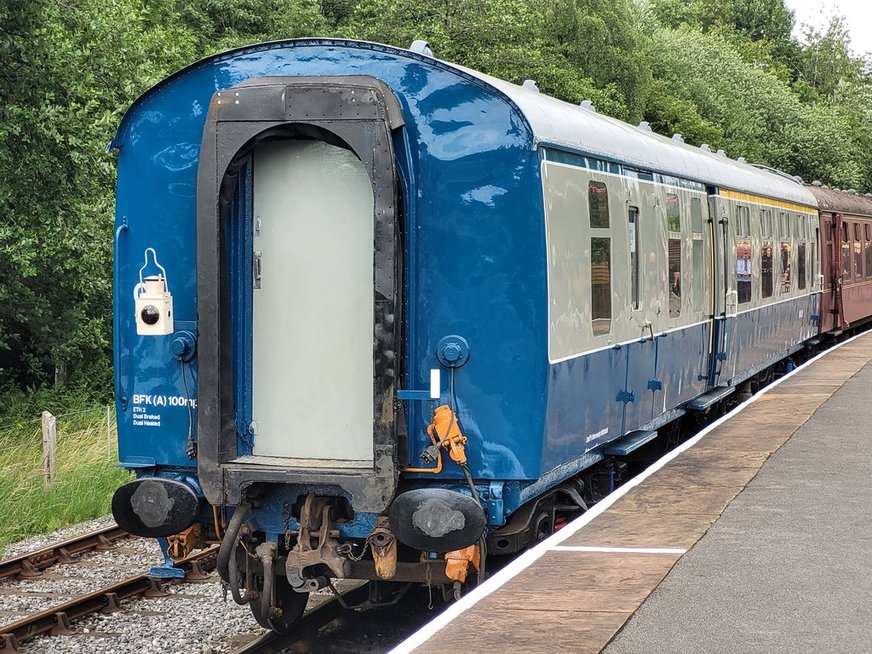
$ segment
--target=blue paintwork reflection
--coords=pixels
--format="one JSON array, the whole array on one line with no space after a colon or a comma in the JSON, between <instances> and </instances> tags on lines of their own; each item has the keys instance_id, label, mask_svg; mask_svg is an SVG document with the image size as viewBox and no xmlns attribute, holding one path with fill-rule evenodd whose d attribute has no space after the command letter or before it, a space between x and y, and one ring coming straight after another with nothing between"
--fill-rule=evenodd
<instances>
[{"instance_id":1,"label":"blue paintwork reflection","mask_svg":"<svg viewBox=\"0 0 872 654\"><path fill-rule=\"evenodd\" d=\"M494 525L521 502L524 487L557 468L544 485L559 482L564 470L569 474L598 459L597 448L705 391L710 325L703 324L593 353L553 365L548 365L545 241L539 156L524 118L499 92L459 71L406 51L363 44L300 40L266 45L219 55L178 73L138 101L125 117L114 143L119 149L117 224L130 226L119 233L116 289L118 417L121 459L131 466L194 467L184 450L190 423L186 406L158 405L156 425L133 424L147 397L182 397L181 368L169 351L170 337L138 337L134 326L133 291L146 247L153 247L168 273L178 329L197 330L195 200L199 145L211 95L256 76L374 75L394 90L406 122L393 136L404 201L408 375L401 388L427 389L437 341L449 334L463 335L471 346L470 361L456 373L457 402L472 471L477 480L505 480L482 490ZM249 452L250 363L251 173L244 170L226 236L230 259L244 272L231 289L237 377L235 384L240 453ZM816 299L781 304L737 320L720 383L732 383L763 358L780 354L797 341L796 326L819 310ZM429 403L406 402L409 462L415 466L428 439L424 430L430 419ZM268 502L260 519L269 533L279 533L288 525L283 508L293 495L283 490ZM347 533L360 535L370 528L371 516L359 516ZM446 458L445 480L462 480L461 472ZM594 169L620 172L617 164L584 159ZM189 368L189 394L196 396L196 360ZM432 476L417 475L412 483L433 482ZM448 402L446 372L441 402ZM810 322L802 334L811 335L816 325Z\"/></svg>"},{"instance_id":2,"label":"blue paintwork reflection","mask_svg":"<svg viewBox=\"0 0 872 654\"><path fill-rule=\"evenodd\" d=\"M167 268L178 316L196 319L194 229L197 158L206 109L213 93L256 76L373 74L394 89L407 120L396 142L401 175L413 185L404 189L416 250L407 254L408 300L415 319L409 325L408 388L426 388L430 368L437 366L434 345L444 334L459 333L469 340L474 351L470 363L457 373L456 388L461 417L468 437L471 466L477 478L534 479L541 469L541 427L545 403L544 244L537 158L526 123L501 96L472 79L399 50L379 51L364 47L296 43L238 52L192 66L137 102L125 118L115 142L120 147L117 220L126 218L131 228L122 249L118 280L121 360L119 411L122 452L152 454L160 465L192 465L184 454L187 425L180 417L148 431L132 425L130 397L143 391L180 394L178 362L169 357L165 338L138 338L132 317L132 289L138 269L136 263L145 247L153 246ZM410 404L410 459L415 462L426 441L427 406ZM232 295L241 307L248 301L238 289ZM240 340L235 350L245 357L247 344ZM251 387L238 379L238 395ZM247 416L239 416L238 426L242 432ZM462 477L456 468L448 476ZM439 189L424 194L418 189Z\"/></svg>"}]
</instances>

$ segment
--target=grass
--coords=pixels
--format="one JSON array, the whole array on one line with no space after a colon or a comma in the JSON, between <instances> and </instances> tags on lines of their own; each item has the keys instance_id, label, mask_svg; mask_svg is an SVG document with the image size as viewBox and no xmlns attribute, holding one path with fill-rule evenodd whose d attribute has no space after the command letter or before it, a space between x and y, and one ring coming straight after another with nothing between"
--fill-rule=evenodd
<instances>
[{"instance_id":1,"label":"grass","mask_svg":"<svg viewBox=\"0 0 872 654\"><path fill-rule=\"evenodd\" d=\"M44 485L41 422L38 412L27 417L20 411L14 420L0 418L0 551L8 544L29 535L45 533L78 522L108 514L113 491L132 476L117 466L117 444L113 413L111 431L107 438L106 406L91 406L57 414L57 446L55 483L49 486Z\"/></svg>"}]
</instances>

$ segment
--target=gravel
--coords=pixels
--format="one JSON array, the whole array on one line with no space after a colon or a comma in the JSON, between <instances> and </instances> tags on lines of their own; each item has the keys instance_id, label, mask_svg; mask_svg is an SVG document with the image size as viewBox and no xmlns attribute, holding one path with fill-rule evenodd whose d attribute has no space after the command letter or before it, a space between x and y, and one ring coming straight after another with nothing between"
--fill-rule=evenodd
<instances>
[{"instance_id":1,"label":"gravel","mask_svg":"<svg viewBox=\"0 0 872 654\"><path fill-rule=\"evenodd\" d=\"M40 637L25 646L29 654L109 654L135 651L139 654L161 653L224 654L265 632L254 621L248 608L236 605L229 597L226 603L217 575L213 573L208 581L169 585L167 597L147 599L135 598L121 602L122 611L114 614L96 614L72 623L73 635ZM11 623L31 613L49 608L75 596L147 571L163 561L157 545L153 540L133 538L122 541L111 551L82 553L74 564L52 566L38 579L0 580L0 625ZM111 518L105 517L11 544L4 550L3 559L29 552L112 523Z\"/></svg>"}]
</instances>

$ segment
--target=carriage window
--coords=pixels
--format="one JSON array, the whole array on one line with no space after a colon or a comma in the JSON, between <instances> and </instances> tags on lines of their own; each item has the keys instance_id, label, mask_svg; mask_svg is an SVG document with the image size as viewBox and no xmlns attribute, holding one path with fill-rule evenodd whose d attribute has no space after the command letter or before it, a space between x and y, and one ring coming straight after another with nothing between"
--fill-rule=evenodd
<instances>
[{"instance_id":1,"label":"carriage window","mask_svg":"<svg viewBox=\"0 0 872 654\"><path fill-rule=\"evenodd\" d=\"M825 224L825 237L827 243L832 243L833 237L833 224L828 221L823 224Z\"/></svg>"},{"instance_id":2,"label":"carriage window","mask_svg":"<svg viewBox=\"0 0 872 654\"><path fill-rule=\"evenodd\" d=\"M692 231L695 233L702 233L703 229L703 220L702 215L701 202L699 198L691 198L691 213Z\"/></svg>"},{"instance_id":3,"label":"carriage window","mask_svg":"<svg viewBox=\"0 0 872 654\"><path fill-rule=\"evenodd\" d=\"M608 229L610 225L609 217L608 196L606 185L601 182L593 181L589 183L589 201L590 223L591 228L603 228Z\"/></svg>"},{"instance_id":4,"label":"carriage window","mask_svg":"<svg viewBox=\"0 0 872 654\"><path fill-rule=\"evenodd\" d=\"M740 241L737 245L737 262L736 266L737 274L737 289L738 301L740 304L749 302L751 299L751 290L752 286L751 281L752 274L751 249L751 245L750 241Z\"/></svg>"},{"instance_id":5,"label":"carriage window","mask_svg":"<svg viewBox=\"0 0 872 654\"><path fill-rule=\"evenodd\" d=\"M864 244L865 252L865 277L868 278L872 277L872 225L868 224L864 224L865 232L865 240Z\"/></svg>"},{"instance_id":6,"label":"carriage window","mask_svg":"<svg viewBox=\"0 0 872 654\"><path fill-rule=\"evenodd\" d=\"M692 279L693 285L693 310L697 312L704 310L705 288L705 284L706 278L704 262L704 246L702 236L694 234L692 246L692 252L693 268L694 274Z\"/></svg>"},{"instance_id":7,"label":"carriage window","mask_svg":"<svg viewBox=\"0 0 872 654\"><path fill-rule=\"evenodd\" d=\"M609 333L611 324L611 287L610 264L610 238L591 238L591 305L592 329L595 336Z\"/></svg>"},{"instance_id":8,"label":"carriage window","mask_svg":"<svg viewBox=\"0 0 872 654\"><path fill-rule=\"evenodd\" d=\"M666 200L667 229L671 232L680 232L680 214L679 199L676 194L668 193L666 194Z\"/></svg>"},{"instance_id":9,"label":"carriage window","mask_svg":"<svg viewBox=\"0 0 872 654\"><path fill-rule=\"evenodd\" d=\"M773 293L773 248L771 242L766 242L761 250L761 294L763 298L771 297Z\"/></svg>"},{"instance_id":10,"label":"carriage window","mask_svg":"<svg viewBox=\"0 0 872 654\"><path fill-rule=\"evenodd\" d=\"M638 208L634 207L629 207L628 223L629 233L630 275L632 308L637 311L640 307L640 278L638 237L639 233L638 226Z\"/></svg>"},{"instance_id":11,"label":"carriage window","mask_svg":"<svg viewBox=\"0 0 872 654\"><path fill-rule=\"evenodd\" d=\"M862 278L863 275L862 270L863 257L860 230L860 223L854 223L854 233L855 239L853 244L854 256L854 271L857 278Z\"/></svg>"},{"instance_id":12,"label":"carriage window","mask_svg":"<svg viewBox=\"0 0 872 654\"><path fill-rule=\"evenodd\" d=\"M772 211L768 209L762 210L762 224L763 236L766 238L771 238L773 234L772 233L773 228Z\"/></svg>"},{"instance_id":13,"label":"carriage window","mask_svg":"<svg viewBox=\"0 0 872 654\"><path fill-rule=\"evenodd\" d=\"M781 275L781 292L784 293L789 292L791 287L791 244L785 241L781 243L780 261L781 265L780 269Z\"/></svg>"},{"instance_id":14,"label":"carriage window","mask_svg":"<svg viewBox=\"0 0 872 654\"><path fill-rule=\"evenodd\" d=\"M745 206L739 206L737 209L737 234L739 235L750 236L750 209Z\"/></svg>"},{"instance_id":15,"label":"carriage window","mask_svg":"<svg viewBox=\"0 0 872 654\"><path fill-rule=\"evenodd\" d=\"M851 279L851 262L849 236L848 222L842 222L841 227L841 234L842 242L841 246L842 268L843 278Z\"/></svg>"},{"instance_id":16,"label":"carriage window","mask_svg":"<svg viewBox=\"0 0 872 654\"><path fill-rule=\"evenodd\" d=\"M783 238L788 238L790 235L788 214L784 212L780 212L780 236Z\"/></svg>"},{"instance_id":17,"label":"carriage window","mask_svg":"<svg viewBox=\"0 0 872 654\"><path fill-rule=\"evenodd\" d=\"M679 317L681 309L681 240L677 238L668 238L668 269L669 273L668 277L669 295L669 317Z\"/></svg>"},{"instance_id":18,"label":"carriage window","mask_svg":"<svg viewBox=\"0 0 872 654\"><path fill-rule=\"evenodd\" d=\"M797 283L799 289L806 289L806 243L800 243L797 248Z\"/></svg>"}]
</instances>

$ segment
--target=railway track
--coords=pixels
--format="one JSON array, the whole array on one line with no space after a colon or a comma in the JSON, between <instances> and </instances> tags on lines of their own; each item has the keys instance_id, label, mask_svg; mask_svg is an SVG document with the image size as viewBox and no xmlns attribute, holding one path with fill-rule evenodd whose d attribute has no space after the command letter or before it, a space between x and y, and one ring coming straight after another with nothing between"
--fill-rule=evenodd
<instances>
[{"instance_id":1,"label":"railway track","mask_svg":"<svg viewBox=\"0 0 872 654\"><path fill-rule=\"evenodd\" d=\"M74 555L93 550L98 551L105 551L113 548L118 541L132 536L118 525L115 524L51 545L39 550L0 561L0 580L10 578L32 578L41 576L43 570L59 563L75 563Z\"/></svg>"},{"instance_id":2,"label":"railway track","mask_svg":"<svg viewBox=\"0 0 872 654\"><path fill-rule=\"evenodd\" d=\"M258 638L234 650L232 654L277 654L297 645L303 644L315 638L320 630L335 620L345 615L347 611L336 597L333 597L306 611L291 634L278 634L274 632L269 632ZM341 593L342 600L347 605L356 605L366 601L369 596L369 584L365 583Z\"/></svg>"},{"instance_id":3,"label":"railway track","mask_svg":"<svg viewBox=\"0 0 872 654\"><path fill-rule=\"evenodd\" d=\"M340 592L341 601L334 597L325 597L325 601L307 610L291 634L283 635L270 632L232 650L232 654L280 654L285 652L299 654L379 654L387 652L411 633L415 631L434 615L428 608L428 595L421 589L402 594L393 603L385 605L369 604L371 589L370 582Z\"/></svg>"},{"instance_id":4,"label":"railway track","mask_svg":"<svg viewBox=\"0 0 872 654\"><path fill-rule=\"evenodd\" d=\"M73 621L94 613L120 611L120 601L136 596L153 597L164 596L161 583L151 579L146 573L128 578L74 598L61 604L33 614L4 626L0 627L0 654L23 652L21 643L34 637L46 634L62 634L68 632ZM215 546L188 556L178 565L191 573L195 579L207 571L214 568L218 547Z\"/></svg>"}]
</instances>

